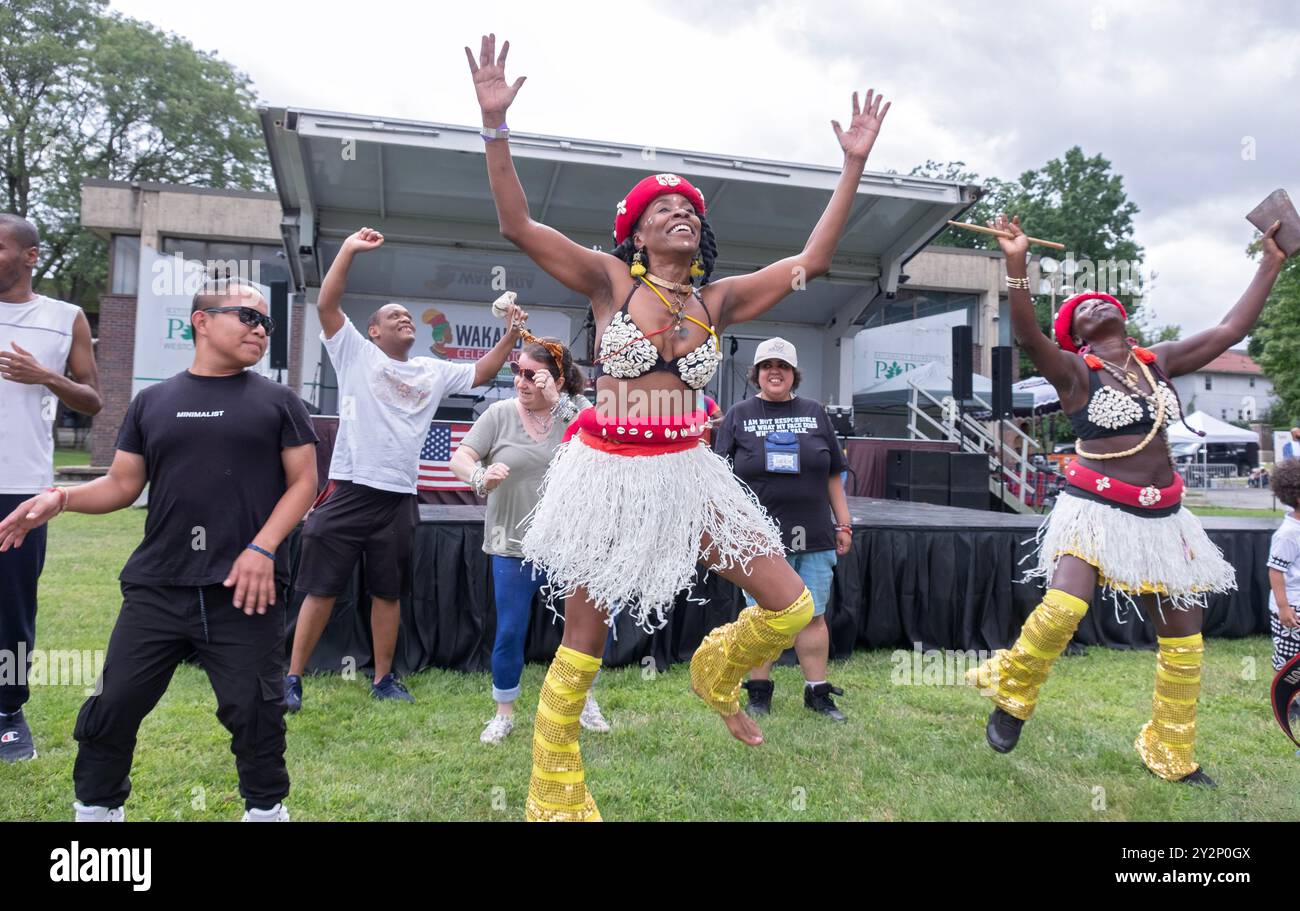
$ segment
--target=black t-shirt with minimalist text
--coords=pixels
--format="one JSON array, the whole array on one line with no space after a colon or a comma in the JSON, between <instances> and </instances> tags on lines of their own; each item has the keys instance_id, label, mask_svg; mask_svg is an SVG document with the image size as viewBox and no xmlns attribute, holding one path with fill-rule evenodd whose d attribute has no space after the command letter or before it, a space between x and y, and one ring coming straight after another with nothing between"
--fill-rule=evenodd
<instances>
[{"instance_id":1,"label":"black t-shirt with minimalist text","mask_svg":"<svg viewBox=\"0 0 1300 911\"><path fill-rule=\"evenodd\" d=\"M738 403L728 410L721 426L715 433L713 447L716 452L732 460L736 475L751 487L761 503L778 523L786 551L815 551L834 549L836 545L834 518L829 501L828 480L846 469L841 447L823 406L816 401L795 396L786 402L770 402L754 395ZM800 474L769 473L766 468L764 437L772 431L788 431L796 434L799 445ZM795 548L795 529L803 528L802 548Z\"/></svg>"},{"instance_id":2,"label":"black t-shirt with minimalist text","mask_svg":"<svg viewBox=\"0 0 1300 911\"><path fill-rule=\"evenodd\" d=\"M233 564L264 525L287 488L280 450L317 441L304 402L289 388L250 371L228 376L198 376L185 371L142 391L133 398L118 435L117 449L144 456L148 490L148 510L144 538L126 563L119 577L123 582L165 586L200 586L224 582ZM288 582L288 546L282 543L276 553L276 579Z\"/></svg>"}]
</instances>

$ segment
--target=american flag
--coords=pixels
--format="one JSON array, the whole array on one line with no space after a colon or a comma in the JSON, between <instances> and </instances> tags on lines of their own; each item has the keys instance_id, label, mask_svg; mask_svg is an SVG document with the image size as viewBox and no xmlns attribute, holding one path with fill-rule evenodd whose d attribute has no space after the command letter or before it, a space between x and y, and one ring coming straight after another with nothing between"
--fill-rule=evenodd
<instances>
[{"instance_id":1,"label":"american flag","mask_svg":"<svg viewBox=\"0 0 1300 911\"><path fill-rule=\"evenodd\" d=\"M454 476L449 467L450 457L472 425L465 423L434 421L430 426L419 456L417 489L422 490L471 490L469 486Z\"/></svg>"}]
</instances>

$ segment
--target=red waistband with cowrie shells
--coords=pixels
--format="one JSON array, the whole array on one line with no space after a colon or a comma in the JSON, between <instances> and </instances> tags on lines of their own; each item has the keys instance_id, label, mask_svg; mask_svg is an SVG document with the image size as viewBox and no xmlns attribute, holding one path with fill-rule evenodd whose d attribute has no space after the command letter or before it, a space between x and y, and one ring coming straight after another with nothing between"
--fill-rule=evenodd
<instances>
[{"instance_id":1,"label":"red waistband with cowrie shells","mask_svg":"<svg viewBox=\"0 0 1300 911\"><path fill-rule=\"evenodd\" d=\"M582 442L594 448L625 455L654 455L687 450L699 444L701 436L707 428L708 416L700 411L663 420L653 419L618 420L602 418L593 406L583 410L568 428L564 438L566 442L580 432Z\"/></svg>"},{"instance_id":2,"label":"red waistband with cowrie shells","mask_svg":"<svg viewBox=\"0 0 1300 911\"><path fill-rule=\"evenodd\" d=\"M1171 484L1161 489L1152 485L1140 487L1110 477L1085 467L1075 460L1064 466L1067 483L1085 492L1122 505L1144 509L1166 509L1176 506L1181 502L1184 486L1183 478L1176 472Z\"/></svg>"}]
</instances>

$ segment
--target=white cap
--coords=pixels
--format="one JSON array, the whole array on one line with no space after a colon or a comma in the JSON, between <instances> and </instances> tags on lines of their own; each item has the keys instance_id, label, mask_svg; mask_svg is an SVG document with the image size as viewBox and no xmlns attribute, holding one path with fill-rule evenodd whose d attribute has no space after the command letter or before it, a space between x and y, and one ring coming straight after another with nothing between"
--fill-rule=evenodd
<instances>
[{"instance_id":1,"label":"white cap","mask_svg":"<svg viewBox=\"0 0 1300 911\"><path fill-rule=\"evenodd\" d=\"M778 337L774 337L759 344L756 349L753 364L757 365L769 359L781 360L787 363L792 367L797 367L797 353L794 345L785 339Z\"/></svg>"}]
</instances>

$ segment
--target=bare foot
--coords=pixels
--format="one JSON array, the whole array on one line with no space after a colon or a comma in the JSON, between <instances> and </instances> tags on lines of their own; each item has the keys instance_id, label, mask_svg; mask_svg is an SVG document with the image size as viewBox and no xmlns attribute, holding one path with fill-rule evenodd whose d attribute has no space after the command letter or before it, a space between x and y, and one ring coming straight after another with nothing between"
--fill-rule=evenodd
<instances>
[{"instance_id":1,"label":"bare foot","mask_svg":"<svg viewBox=\"0 0 1300 911\"><path fill-rule=\"evenodd\" d=\"M721 716L724 723L733 736L750 746L756 746L763 743L762 732L754 721L743 711L739 711L729 716Z\"/></svg>"}]
</instances>

